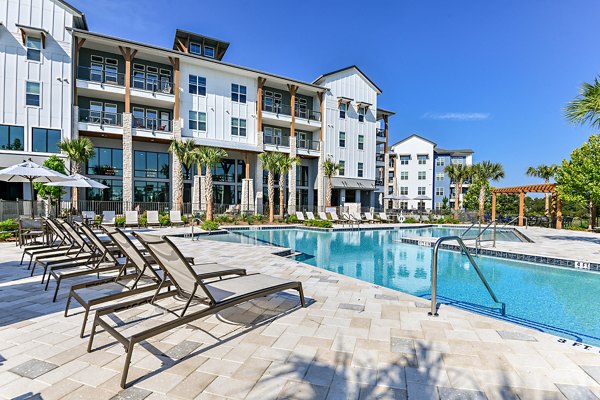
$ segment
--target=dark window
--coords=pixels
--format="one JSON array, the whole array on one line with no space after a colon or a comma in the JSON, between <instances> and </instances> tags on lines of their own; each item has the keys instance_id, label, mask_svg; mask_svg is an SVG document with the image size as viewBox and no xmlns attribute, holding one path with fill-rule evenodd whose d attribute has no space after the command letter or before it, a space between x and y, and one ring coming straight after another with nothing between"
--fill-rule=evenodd
<instances>
[{"instance_id":1,"label":"dark window","mask_svg":"<svg viewBox=\"0 0 600 400\"><path fill-rule=\"evenodd\" d=\"M123 197L123 187L122 180L106 179L102 179L98 181L110 188L106 189L94 189L90 188L86 189L86 200L107 201L122 201Z\"/></svg>"},{"instance_id":2,"label":"dark window","mask_svg":"<svg viewBox=\"0 0 600 400\"><path fill-rule=\"evenodd\" d=\"M134 181L134 201L139 202L169 202L169 182L145 181Z\"/></svg>"},{"instance_id":3,"label":"dark window","mask_svg":"<svg viewBox=\"0 0 600 400\"><path fill-rule=\"evenodd\" d=\"M232 84L231 87L231 98L233 102L246 103L246 86L236 84Z\"/></svg>"},{"instance_id":4,"label":"dark window","mask_svg":"<svg viewBox=\"0 0 600 400\"><path fill-rule=\"evenodd\" d=\"M13 150L24 151L23 143L24 145L24 128L20 126L0 125L0 149L5 150Z\"/></svg>"},{"instance_id":5,"label":"dark window","mask_svg":"<svg viewBox=\"0 0 600 400\"><path fill-rule=\"evenodd\" d=\"M168 153L163 153L139 151L134 151L134 177L150 178L169 179L170 166Z\"/></svg>"},{"instance_id":6,"label":"dark window","mask_svg":"<svg viewBox=\"0 0 600 400\"><path fill-rule=\"evenodd\" d=\"M357 170L358 177L363 177L363 173L364 167L362 162L360 162L359 161Z\"/></svg>"},{"instance_id":7,"label":"dark window","mask_svg":"<svg viewBox=\"0 0 600 400\"><path fill-rule=\"evenodd\" d=\"M60 153L58 146L61 140L61 130L38 128L33 128L32 133L32 150L35 152Z\"/></svg>"},{"instance_id":8,"label":"dark window","mask_svg":"<svg viewBox=\"0 0 600 400\"><path fill-rule=\"evenodd\" d=\"M193 54L197 54L200 55L202 54L201 49L201 45L197 43L190 43L189 52Z\"/></svg>"},{"instance_id":9,"label":"dark window","mask_svg":"<svg viewBox=\"0 0 600 400\"><path fill-rule=\"evenodd\" d=\"M297 186L309 186L308 182L309 180L309 174L308 167L306 166L297 166L296 181Z\"/></svg>"},{"instance_id":10,"label":"dark window","mask_svg":"<svg viewBox=\"0 0 600 400\"><path fill-rule=\"evenodd\" d=\"M95 157L88 161L87 170L87 175L123 176L123 153L122 149L117 149L97 147Z\"/></svg>"},{"instance_id":11,"label":"dark window","mask_svg":"<svg viewBox=\"0 0 600 400\"><path fill-rule=\"evenodd\" d=\"M196 94L204 96L206 95L206 78L198 76L193 75L189 75L189 93L194 94Z\"/></svg>"}]
</instances>

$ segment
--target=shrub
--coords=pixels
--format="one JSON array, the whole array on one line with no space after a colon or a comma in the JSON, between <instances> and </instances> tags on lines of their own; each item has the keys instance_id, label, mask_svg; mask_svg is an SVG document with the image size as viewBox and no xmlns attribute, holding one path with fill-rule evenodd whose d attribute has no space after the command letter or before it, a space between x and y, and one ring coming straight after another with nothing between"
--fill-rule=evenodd
<instances>
[{"instance_id":1,"label":"shrub","mask_svg":"<svg viewBox=\"0 0 600 400\"><path fill-rule=\"evenodd\" d=\"M572 226L570 226L564 229L570 230L577 231L587 231L587 227L571 225Z\"/></svg>"},{"instance_id":2,"label":"shrub","mask_svg":"<svg viewBox=\"0 0 600 400\"><path fill-rule=\"evenodd\" d=\"M201 228L206 231L211 231L219 229L219 225L220 226L218 222L210 220L209 220L202 222Z\"/></svg>"},{"instance_id":3,"label":"shrub","mask_svg":"<svg viewBox=\"0 0 600 400\"><path fill-rule=\"evenodd\" d=\"M122 215L115 217L115 226L120 227L124 227L126 219L125 216L120 216Z\"/></svg>"},{"instance_id":4,"label":"shrub","mask_svg":"<svg viewBox=\"0 0 600 400\"><path fill-rule=\"evenodd\" d=\"M418 223L419 221L414 218L410 217L406 218L404 222L407 223Z\"/></svg>"},{"instance_id":5,"label":"shrub","mask_svg":"<svg viewBox=\"0 0 600 400\"><path fill-rule=\"evenodd\" d=\"M143 215L139 217L139 222L140 226L146 226L147 224L147 217L144 212L144 214Z\"/></svg>"},{"instance_id":6,"label":"shrub","mask_svg":"<svg viewBox=\"0 0 600 400\"><path fill-rule=\"evenodd\" d=\"M298 217L297 219L296 215L289 215L286 221L288 223L289 223L293 224L298 223Z\"/></svg>"},{"instance_id":7,"label":"shrub","mask_svg":"<svg viewBox=\"0 0 600 400\"><path fill-rule=\"evenodd\" d=\"M254 221L260 223L262 223L265 217L263 217L265 216L261 214L257 214L255 215L254 216Z\"/></svg>"},{"instance_id":8,"label":"shrub","mask_svg":"<svg viewBox=\"0 0 600 400\"><path fill-rule=\"evenodd\" d=\"M159 218L158 218L161 225L162 226L166 226L170 224L170 219L169 215L159 215Z\"/></svg>"},{"instance_id":9,"label":"shrub","mask_svg":"<svg viewBox=\"0 0 600 400\"><path fill-rule=\"evenodd\" d=\"M332 226L332 222L327 220L308 220L304 222L304 226L323 228L331 228Z\"/></svg>"},{"instance_id":10,"label":"shrub","mask_svg":"<svg viewBox=\"0 0 600 400\"><path fill-rule=\"evenodd\" d=\"M7 220L0 222L0 241L5 241L15 236L15 231L19 230L18 229L18 224L15 220L11 219L7 219Z\"/></svg>"},{"instance_id":11,"label":"shrub","mask_svg":"<svg viewBox=\"0 0 600 400\"><path fill-rule=\"evenodd\" d=\"M94 224L98 225L99 224L102 222L102 217L103 219L102 215L95 215L94 220Z\"/></svg>"}]
</instances>

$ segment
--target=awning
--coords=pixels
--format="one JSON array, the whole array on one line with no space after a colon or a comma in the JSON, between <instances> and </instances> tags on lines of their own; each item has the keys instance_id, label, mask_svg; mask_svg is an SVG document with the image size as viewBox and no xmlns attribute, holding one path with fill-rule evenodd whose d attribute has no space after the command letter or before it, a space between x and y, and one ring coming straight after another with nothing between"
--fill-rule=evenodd
<instances>
[{"instance_id":1,"label":"awning","mask_svg":"<svg viewBox=\"0 0 600 400\"><path fill-rule=\"evenodd\" d=\"M332 188L337 189L350 189L371 190L375 189L375 180L352 178L347 178L337 176L339 177L332 177L331 180Z\"/></svg>"},{"instance_id":2,"label":"awning","mask_svg":"<svg viewBox=\"0 0 600 400\"><path fill-rule=\"evenodd\" d=\"M49 33L45 30L40 28L23 25L19 24L14 24L21 32L23 44L25 47L26 43L26 37L29 33L29 35L36 35L41 37L42 44L42 48L46 49L45 48L46 41L46 37Z\"/></svg>"}]
</instances>

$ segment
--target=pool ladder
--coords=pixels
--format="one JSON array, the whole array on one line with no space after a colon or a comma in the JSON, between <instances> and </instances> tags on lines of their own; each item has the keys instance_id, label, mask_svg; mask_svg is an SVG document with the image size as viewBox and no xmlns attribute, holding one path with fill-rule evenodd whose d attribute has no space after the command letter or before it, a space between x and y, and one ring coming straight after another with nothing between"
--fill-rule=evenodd
<instances>
[{"instance_id":1,"label":"pool ladder","mask_svg":"<svg viewBox=\"0 0 600 400\"><path fill-rule=\"evenodd\" d=\"M438 261L438 255L441 244L447 241L454 241L458 242L461 252L465 254L469 260L470 263L476 271L478 276L486 288L494 302L501 305L501 313L504 317L506 309L506 306L504 302L500 302L474 259L460 236L446 236L438 239L435 244L433 250L431 273L431 283L432 287L431 302L431 311L427 314L434 316L438 316L437 309L437 283Z\"/></svg>"}]
</instances>

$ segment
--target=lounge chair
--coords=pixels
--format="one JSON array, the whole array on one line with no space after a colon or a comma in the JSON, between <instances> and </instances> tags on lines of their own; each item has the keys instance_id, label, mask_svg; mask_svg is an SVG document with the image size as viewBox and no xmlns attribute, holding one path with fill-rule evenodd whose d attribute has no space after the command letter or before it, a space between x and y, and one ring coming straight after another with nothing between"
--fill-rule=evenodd
<instances>
[{"instance_id":1,"label":"lounge chair","mask_svg":"<svg viewBox=\"0 0 600 400\"><path fill-rule=\"evenodd\" d=\"M53 253L57 255L64 254L73 248L73 243L65 235L62 230L57 227L55 223L51 219L45 218L45 223L49 231L49 236L52 237L49 244L37 244L26 246L23 251L20 264L22 264L26 255L30 256L28 268L30 270L34 256Z\"/></svg>"},{"instance_id":2,"label":"lounge chair","mask_svg":"<svg viewBox=\"0 0 600 400\"><path fill-rule=\"evenodd\" d=\"M295 213L297 220L302 222L306 221L305 217L303 212L298 212L299 211L295 212Z\"/></svg>"},{"instance_id":3,"label":"lounge chair","mask_svg":"<svg viewBox=\"0 0 600 400\"><path fill-rule=\"evenodd\" d=\"M95 219L96 215L94 211L82 211L81 213L84 224L85 223L89 225L95 226Z\"/></svg>"},{"instance_id":4,"label":"lounge chair","mask_svg":"<svg viewBox=\"0 0 600 400\"><path fill-rule=\"evenodd\" d=\"M170 226L182 226L185 224L181 216L181 211L177 210L175 211L171 210L169 213L170 221Z\"/></svg>"},{"instance_id":5,"label":"lounge chair","mask_svg":"<svg viewBox=\"0 0 600 400\"><path fill-rule=\"evenodd\" d=\"M116 216L115 211L104 211L102 217L101 225L105 225L114 226L115 224L115 220Z\"/></svg>"},{"instance_id":6,"label":"lounge chair","mask_svg":"<svg viewBox=\"0 0 600 400\"><path fill-rule=\"evenodd\" d=\"M126 387L128 371L135 345L152 337L232 307L244 302L286 290L298 290L301 304L305 308L305 302L301 282L286 280L261 274L255 274L219 280L207 283L197 276L195 272L182 255L177 246L166 237L160 239L155 236L136 232L134 234L156 260L168 279L170 284L175 289L161 293L157 292L153 297L121 303L116 305L98 309L95 316L88 345L88 352L92 351L93 341L98 324L126 347L126 357L120 383L122 388ZM176 299L176 296L188 297L180 316L166 322L156 322L152 327L127 337L125 335L126 330L119 332L111 325L112 319L104 320L104 316L145 304L152 303L158 300L167 298ZM203 302L203 307L197 311L185 314L192 300Z\"/></svg>"},{"instance_id":7,"label":"lounge chair","mask_svg":"<svg viewBox=\"0 0 600 400\"><path fill-rule=\"evenodd\" d=\"M322 220L329 220L327 216L326 212L318 212L319 218Z\"/></svg>"},{"instance_id":8,"label":"lounge chair","mask_svg":"<svg viewBox=\"0 0 600 400\"><path fill-rule=\"evenodd\" d=\"M159 218L159 215L158 211L147 211L146 216L147 217L146 226L149 227L157 226L160 227L161 225Z\"/></svg>"},{"instance_id":9,"label":"lounge chair","mask_svg":"<svg viewBox=\"0 0 600 400\"><path fill-rule=\"evenodd\" d=\"M341 223L342 225L348 221L343 217L339 218L336 211L331 211L330 213L331 219L333 223Z\"/></svg>"},{"instance_id":10,"label":"lounge chair","mask_svg":"<svg viewBox=\"0 0 600 400\"><path fill-rule=\"evenodd\" d=\"M155 270L156 262L152 256L145 256L124 232L114 227L106 227L105 230L107 234L125 256L123 267L117 276L83 283L71 286L65 310L65 317L67 316L71 301L74 298L85 310L80 336L83 337L89 313L92 308L105 303L114 302L125 298L129 298L158 290L163 279L164 275L160 269ZM246 275L245 269L227 267L214 263L192 265L197 275L204 279L229 275ZM127 275L127 268L133 268L134 272ZM186 258L188 262L193 264L193 258ZM91 293L87 289L91 288L97 289Z\"/></svg>"},{"instance_id":11,"label":"lounge chair","mask_svg":"<svg viewBox=\"0 0 600 400\"><path fill-rule=\"evenodd\" d=\"M310 220L315 220L315 216L314 216L313 212L307 211L309 212L306 212L307 219Z\"/></svg>"},{"instance_id":12,"label":"lounge chair","mask_svg":"<svg viewBox=\"0 0 600 400\"><path fill-rule=\"evenodd\" d=\"M386 213L384 212L380 212L379 215L380 221L383 222L387 223L391 222Z\"/></svg>"},{"instance_id":13,"label":"lounge chair","mask_svg":"<svg viewBox=\"0 0 600 400\"><path fill-rule=\"evenodd\" d=\"M365 218L364 220L360 212L352 212L348 215L350 215L350 219L356 221L360 223L365 222L366 222Z\"/></svg>"},{"instance_id":14,"label":"lounge chair","mask_svg":"<svg viewBox=\"0 0 600 400\"><path fill-rule=\"evenodd\" d=\"M18 221L18 245L21 247L26 244L31 242L36 243L37 238L43 240L46 234L43 221L34 219L26 218L20 218Z\"/></svg>"},{"instance_id":15,"label":"lounge chair","mask_svg":"<svg viewBox=\"0 0 600 400\"><path fill-rule=\"evenodd\" d=\"M125 214L125 218L126 218L124 226L126 227L130 227L132 226L137 227L141 226L139 224L139 216L137 211L126 211Z\"/></svg>"},{"instance_id":16,"label":"lounge chair","mask_svg":"<svg viewBox=\"0 0 600 400\"><path fill-rule=\"evenodd\" d=\"M365 219L364 220L369 223L380 223L380 221L375 219L372 213L370 212L365 212L364 215L365 215Z\"/></svg>"}]
</instances>

